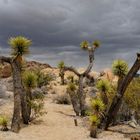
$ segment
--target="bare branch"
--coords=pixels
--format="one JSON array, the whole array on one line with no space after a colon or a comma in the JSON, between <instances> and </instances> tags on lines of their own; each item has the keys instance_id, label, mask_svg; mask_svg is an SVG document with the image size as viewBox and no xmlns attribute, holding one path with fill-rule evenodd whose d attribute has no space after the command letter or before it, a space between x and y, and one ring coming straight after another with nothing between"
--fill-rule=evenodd
<instances>
[{"instance_id":1,"label":"bare branch","mask_svg":"<svg viewBox=\"0 0 140 140\"><path fill-rule=\"evenodd\" d=\"M84 76L86 76L91 70L93 66L94 55L95 47L94 49L92 48L88 50L89 52L89 64L86 70L84 70L86 71L81 74Z\"/></svg>"},{"instance_id":2,"label":"bare branch","mask_svg":"<svg viewBox=\"0 0 140 140\"><path fill-rule=\"evenodd\" d=\"M64 71L70 71L74 73L75 73L79 78L80 74L76 69L71 66L72 67L64 66Z\"/></svg>"},{"instance_id":3,"label":"bare branch","mask_svg":"<svg viewBox=\"0 0 140 140\"><path fill-rule=\"evenodd\" d=\"M7 62L7 63L11 63L11 58L10 57L0 56L0 63Z\"/></svg>"}]
</instances>

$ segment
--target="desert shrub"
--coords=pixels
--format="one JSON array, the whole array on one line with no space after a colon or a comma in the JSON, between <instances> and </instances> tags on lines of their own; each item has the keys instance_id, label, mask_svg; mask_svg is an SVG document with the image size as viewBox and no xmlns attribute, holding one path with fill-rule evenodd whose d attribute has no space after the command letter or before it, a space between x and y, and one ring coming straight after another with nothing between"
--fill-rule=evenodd
<instances>
[{"instance_id":1,"label":"desert shrub","mask_svg":"<svg viewBox=\"0 0 140 140\"><path fill-rule=\"evenodd\" d=\"M67 87L67 92L72 92L76 90L76 85L72 82L70 82Z\"/></svg>"},{"instance_id":2,"label":"desert shrub","mask_svg":"<svg viewBox=\"0 0 140 140\"><path fill-rule=\"evenodd\" d=\"M74 83L75 82L74 79L74 74L73 76L72 74L67 77L67 78L69 82Z\"/></svg>"},{"instance_id":3,"label":"desert shrub","mask_svg":"<svg viewBox=\"0 0 140 140\"><path fill-rule=\"evenodd\" d=\"M32 95L33 100L39 99L40 100L44 100L45 96L46 95L42 94L44 93L38 90L37 90L33 92Z\"/></svg>"},{"instance_id":4,"label":"desert shrub","mask_svg":"<svg viewBox=\"0 0 140 140\"><path fill-rule=\"evenodd\" d=\"M136 111L139 111L140 105L140 78L135 78L128 87L125 93L124 99L127 104L129 107L130 108Z\"/></svg>"},{"instance_id":5,"label":"desert shrub","mask_svg":"<svg viewBox=\"0 0 140 140\"><path fill-rule=\"evenodd\" d=\"M65 94L58 95L52 100L56 103L59 104L63 104L70 105L71 103L69 95L65 93Z\"/></svg>"},{"instance_id":6,"label":"desert shrub","mask_svg":"<svg viewBox=\"0 0 140 140\"><path fill-rule=\"evenodd\" d=\"M2 126L1 130L4 131L8 131L8 126L7 128L8 123L8 119L6 117L2 116L0 116L0 125Z\"/></svg>"},{"instance_id":7,"label":"desert shrub","mask_svg":"<svg viewBox=\"0 0 140 140\"><path fill-rule=\"evenodd\" d=\"M54 80L54 76L51 74L50 73L46 74L43 73L38 70L36 70L37 79L37 83L38 87L41 87L47 85L53 80Z\"/></svg>"},{"instance_id":8,"label":"desert shrub","mask_svg":"<svg viewBox=\"0 0 140 140\"><path fill-rule=\"evenodd\" d=\"M41 116L45 114L44 107L44 102L41 100L37 99L32 101L31 100L30 106L31 104L32 112L32 119L36 119L36 118Z\"/></svg>"}]
</instances>

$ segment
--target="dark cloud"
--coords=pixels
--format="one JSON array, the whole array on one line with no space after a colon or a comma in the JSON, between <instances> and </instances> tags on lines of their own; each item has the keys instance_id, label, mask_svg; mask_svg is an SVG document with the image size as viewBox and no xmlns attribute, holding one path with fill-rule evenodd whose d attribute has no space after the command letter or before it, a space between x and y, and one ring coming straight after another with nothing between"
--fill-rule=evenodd
<instances>
[{"instance_id":1,"label":"dark cloud","mask_svg":"<svg viewBox=\"0 0 140 140\"><path fill-rule=\"evenodd\" d=\"M80 51L79 45L82 40L87 40L91 41L97 39L101 41L101 47L97 50L95 58L95 69L105 68L111 66L112 60L119 58L125 59L131 65L135 58L136 52L140 51L140 27L139 29L140 21L140 4L139 0L96 0L73 0L69 1L63 0L41 0L37 1L31 0L2 0L0 3L0 44L1 48L0 50L1 54L5 54L9 51L7 43L7 40L10 36L23 35L33 40L33 45L31 50L31 54L28 58L50 63L50 64L55 65L59 61L63 59L69 64L77 66L77 67L86 66L88 59L86 52Z\"/></svg>"}]
</instances>

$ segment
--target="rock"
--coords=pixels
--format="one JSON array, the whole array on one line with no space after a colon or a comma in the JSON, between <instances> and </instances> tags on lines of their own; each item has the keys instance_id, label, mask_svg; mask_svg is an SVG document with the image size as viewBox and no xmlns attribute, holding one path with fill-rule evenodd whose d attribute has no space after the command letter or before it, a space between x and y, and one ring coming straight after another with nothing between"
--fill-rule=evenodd
<instances>
[{"instance_id":1,"label":"rock","mask_svg":"<svg viewBox=\"0 0 140 140\"><path fill-rule=\"evenodd\" d=\"M137 123L133 121L129 121L128 124L130 126L134 128L137 128Z\"/></svg>"},{"instance_id":2,"label":"rock","mask_svg":"<svg viewBox=\"0 0 140 140\"><path fill-rule=\"evenodd\" d=\"M7 78L11 76L12 70L10 65L9 64L7 65L6 63L5 67L4 65L1 71L0 76L3 78Z\"/></svg>"}]
</instances>

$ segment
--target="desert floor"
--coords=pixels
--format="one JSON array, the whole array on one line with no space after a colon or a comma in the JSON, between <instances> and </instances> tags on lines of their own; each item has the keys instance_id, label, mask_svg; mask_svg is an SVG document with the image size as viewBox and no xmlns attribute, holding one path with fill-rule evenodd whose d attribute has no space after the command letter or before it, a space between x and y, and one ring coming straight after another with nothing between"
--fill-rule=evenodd
<instances>
[{"instance_id":1,"label":"desert floor","mask_svg":"<svg viewBox=\"0 0 140 140\"><path fill-rule=\"evenodd\" d=\"M78 127L74 125L74 113L71 105L59 105L52 102L52 97L50 97L54 95L46 95L49 96L45 98L45 110L48 112L40 118L35 121L34 121L28 126L22 126L22 127L21 131L17 134L10 132L11 131L5 132L0 132L0 140L91 140L93 139L89 137L89 132L88 127L85 126L81 118L77 118L78 123ZM127 140L130 138L124 138L126 137L122 134L115 132L109 131L105 131L100 134L98 139L101 140ZM10 101L8 101L3 105L1 107L0 113L4 113L11 116L13 103ZM126 126L122 126L117 127L112 129L123 129L128 132Z\"/></svg>"}]
</instances>

